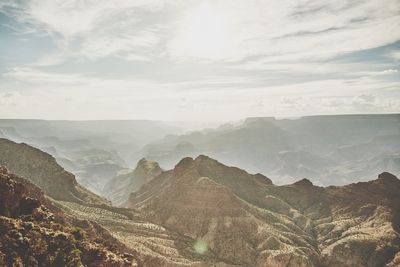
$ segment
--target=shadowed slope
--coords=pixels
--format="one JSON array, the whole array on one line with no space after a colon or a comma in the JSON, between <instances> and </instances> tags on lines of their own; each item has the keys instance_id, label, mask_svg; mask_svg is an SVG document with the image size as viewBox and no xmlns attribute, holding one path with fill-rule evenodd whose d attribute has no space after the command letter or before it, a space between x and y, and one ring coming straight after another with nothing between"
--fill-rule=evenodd
<instances>
[{"instance_id":1,"label":"shadowed slope","mask_svg":"<svg viewBox=\"0 0 400 267\"><path fill-rule=\"evenodd\" d=\"M23 143L19 144L8 140L0 138L0 165L6 166L11 172L28 179L38 186L48 195L55 199L68 201L83 202L97 204L106 203L106 200L103 199L84 188L77 183L74 175L66 171L60 166L57 163L54 157L40 150Z\"/></svg>"}]
</instances>

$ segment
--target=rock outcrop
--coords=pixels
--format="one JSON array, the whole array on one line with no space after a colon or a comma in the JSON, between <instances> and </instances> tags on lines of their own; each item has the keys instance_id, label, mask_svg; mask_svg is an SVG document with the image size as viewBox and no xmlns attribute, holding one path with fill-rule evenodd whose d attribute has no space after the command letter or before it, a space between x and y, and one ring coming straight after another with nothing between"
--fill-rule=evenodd
<instances>
[{"instance_id":1,"label":"rock outcrop","mask_svg":"<svg viewBox=\"0 0 400 267\"><path fill-rule=\"evenodd\" d=\"M94 222L67 217L63 212L48 201L38 187L24 179L8 172L6 168L0 166L0 266L139 266L133 255L128 253L127 249L100 226Z\"/></svg>"},{"instance_id":2,"label":"rock outcrop","mask_svg":"<svg viewBox=\"0 0 400 267\"><path fill-rule=\"evenodd\" d=\"M121 172L108 183L103 190L105 195L108 197L115 206L125 206L130 194L139 190L141 186L150 182L154 178L160 175L163 171L157 162L147 160L143 157L137 164L136 168L132 171L125 171Z\"/></svg>"},{"instance_id":3,"label":"rock outcrop","mask_svg":"<svg viewBox=\"0 0 400 267\"><path fill-rule=\"evenodd\" d=\"M59 200L100 204L108 202L78 184L73 174L64 170L56 161L52 156L40 150L23 143L19 144L9 140L0 138L0 165L5 166L11 172L30 180L39 187L49 196L55 199Z\"/></svg>"}]
</instances>

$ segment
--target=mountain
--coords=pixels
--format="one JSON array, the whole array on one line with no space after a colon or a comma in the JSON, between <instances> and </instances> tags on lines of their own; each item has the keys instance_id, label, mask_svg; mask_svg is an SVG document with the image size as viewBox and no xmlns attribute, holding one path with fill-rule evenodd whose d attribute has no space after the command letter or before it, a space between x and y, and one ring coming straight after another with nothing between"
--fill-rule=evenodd
<instances>
[{"instance_id":1,"label":"mountain","mask_svg":"<svg viewBox=\"0 0 400 267\"><path fill-rule=\"evenodd\" d=\"M145 132L152 128L145 123L123 128L120 123L83 123L35 121L0 121L0 135L9 138L22 139L18 143L0 138L0 166L6 166L9 171L0 167L0 265L50 266L120 266L265 267L269 266L308 267L394 267L400 264L400 182L396 175L400 169L400 123L399 115L360 115L356 116L319 116L294 119L251 118L241 122L181 135L168 135L156 143L152 137L165 135L161 131L146 138ZM140 126L142 144L138 145L124 134ZM84 186L94 189L120 207L109 206L109 202L88 190ZM134 170L127 162L137 162ZM369 179L379 173L376 180Z\"/></svg>"},{"instance_id":2,"label":"mountain","mask_svg":"<svg viewBox=\"0 0 400 267\"><path fill-rule=\"evenodd\" d=\"M183 133L183 124L170 123L158 121L124 120L80 121L22 120L0 119L0 137L8 139L18 143L22 142L46 152L54 156L59 164L68 171L74 173L78 182L97 194L102 194L104 186L119 172L132 167L126 162L135 162L141 158L140 151L142 145L163 138L165 135Z\"/></svg>"},{"instance_id":3,"label":"mountain","mask_svg":"<svg viewBox=\"0 0 400 267\"><path fill-rule=\"evenodd\" d=\"M78 184L73 174L64 170L60 165L58 165L54 157L40 150L23 143L19 144L9 140L0 138L0 166L5 166L13 173L26 178L30 180L42 189L49 196L55 199L67 201L80 202L98 204L106 203L105 199L98 196Z\"/></svg>"},{"instance_id":4,"label":"mountain","mask_svg":"<svg viewBox=\"0 0 400 267\"><path fill-rule=\"evenodd\" d=\"M288 184L308 176L315 184L324 186L341 185L364 180L374 174L386 171L399 175L400 165L397 159L400 152L400 114L383 114L381 115L344 115L310 116L288 119L279 119L268 117L248 118L242 121L196 131L194 125L190 128L182 122L140 121L123 120L119 121L57 121L35 120L0 120L0 136L18 143L22 142L46 152L53 156L64 169L74 174L77 181L91 191L99 195L110 197L108 189L112 179L135 168L135 164L142 158L158 162L163 169L171 169L180 159L205 154L228 165L237 166L250 172L266 174L278 184Z\"/></svg>"},{"instance_id":5,"label":"mountain","mask_svg":"<svg viewBox=\"0 0 400 267\"><path fill-rule=\"evenodd\" d=\"M142 215L144 219L190 238L194 243L194 250L205 257L216 258L225 263L237 266L380 266L399 261L395 256L400 250L400 180L390 173L383 173L375 180L342 186L320 187L305 178L291 185L279 186L273 185L270 179L259 174L252 175L238 168L226 166L217 161L205 156L200 156L195 159L185 158L178 163L173 170L164 172L129 197L129 207L137 209Z\"/></svg>"},{"instance_id":6,"label":"mountain","mask_svg":"<svg viewBox=\"0 0 400 267\"><path fill-rule=\"evenodd\" d=\"M249 267L285 266L294 267L364 267L399 266L400 257L400 179L385 171L374 180L341 186L319 187L308 179L302 179L292 184L279 186L272 183L271 179L261 174L251 174L239 168L228 166L210 157L202 155L195 158L185 157L172 170L162 170L156 162L144 159L140 160L135 169L118 178L111 186L116 186L117 197L124 195L128 209L96 204L85 198L47 198L35 184L51 172L55 181L62 183L55 160L47 154L24 144L17 144L7 140L1 140L3 144L0 165L5 163L19 171L31 172L36 176L27 176L34 184L1 168L0 175L0 220L2 233L0 237L0 263L7 266L21 262L26 265L79 266L80 261L87 266L136 266ZM51 195L57 189L60 196L70 196L74 191L69 185L50 190L47 183L41 183L45 193Z\"/></svg>"},{"instance_id":7,"label":"mountain","mask_svg":"<svg viewBox=\"0 0 400 267\"><path fill-rule=\"evenodd\" d=\"M10 173L5 167L0 167L0 266L7 266L127 266L138 266L137 262L134 257L124 245L111 236L104 228L92 221L81 220L68 216L50 202L43 194L39 188L25 179Z\"/></svg>"},{"instance_id":8,"label":"mountain","mask_svg":"<svg viewBox=\"0 0 400 267\"><path fill-rule=\"evenodd\" d=\"M161 174L163 171L160 167L157 162L145 160L144 158L138 161L136 168L132 171L128 170L121 172L116 176L105 186L104 191L104 195L110 199L113 205L120 206L126 205L126 203L129 197L130 193L135 192L139 190L143 184L149 183L153 178Z\"/></svg>"},{"instance_id":9,"label":"mountain","mask_svg":"<svg viewBox=\"0 0 400 267\"><path fill-rule=\"evenodd\" d=\"M385 171L389 171L397 174L400 167L395 159L385 170L383 163L371 168L370 164L377 158L396 158L400 151L400 114L385 114L381 115L346 115L324 116L309 116L293 119L259 118L249 118L239 123L180 135L170 135L161 140L145 145L141 153L147 159L157 161L164 169L172 168L177 161L184 157L195 157L201 154L206 154L226 164L240 167L249 171L266 174L278 184L287 184L306 177L310 177L314 183L325 186L334 185L343 185L354 182L361 181L372 174Z\"/></svg>"}]
</instances>

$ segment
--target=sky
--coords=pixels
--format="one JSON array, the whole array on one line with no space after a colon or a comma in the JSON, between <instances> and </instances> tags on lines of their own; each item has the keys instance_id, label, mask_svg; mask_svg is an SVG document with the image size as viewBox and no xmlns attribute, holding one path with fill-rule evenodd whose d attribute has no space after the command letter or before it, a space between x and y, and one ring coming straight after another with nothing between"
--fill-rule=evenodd
<instances>
[{"instance_id":1,"label":"sky","mask_svg":"<svg viewBox=\"0 0 400 267\"><path fill-rule=\"evenodd\" d=\"M322 114L387 113L400 113L400 0L216 0L210 1L174 0L26 0L0 0L0 118L65 119L77 120L96 119L206 120L232 120L258 116L287 117Z\"/></svg>"}]
</instances>

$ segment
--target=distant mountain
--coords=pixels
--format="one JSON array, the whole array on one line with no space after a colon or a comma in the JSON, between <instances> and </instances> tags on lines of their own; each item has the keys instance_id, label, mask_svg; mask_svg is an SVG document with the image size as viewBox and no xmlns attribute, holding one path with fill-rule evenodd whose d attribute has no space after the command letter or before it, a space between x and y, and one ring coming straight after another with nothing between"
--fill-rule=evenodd
<instances>
[{"instance_id":1,"label":"distant mountain","mask_svg":"<svg viewBox=\"0 0 400 267\"><path fill-rule=\"evenodd\" d=\"M146 145L141 152L147 159L158 161L163 168L170 168L183 157L195 157L201 154L206 154L226 164L240 167L252 172L258 172L266 174L279 184L291 183L305 177L311 177L316 184L323 185L342 185L353 182L360 181L366 177L385 171L390 171L398 174L399 165L393 163L389 169L375 168L370 168L369 164L377 157L396 157L400 152L400 114L391 115L348 115L326 116L313 116L294 119L250 118L237 125L227 125L214 129L194 132L182 135L168 136L162 140ZM363 172L347 167L356 165L371 172ZM343 178L337 180L338 175Z\"/></svg>"},{"instance_id":2,"label":"distant mountain","mask_svg":"<svg viewBox=\"0 0 400 267\"><path fill-rule=\"evenodd\" d=\"M291 185L275 186L267 177L260 175L251 175L240 169L226 166L206 156L200 156L195 159L185 158L178 163L173 170L165 172L154 178L129 197L129 206L140 211L145 219L190 238L194 240L194 250L203 255L206 259L215 257L226 263L238 266L304 266L397 266L400 253L400 180L391 174L382 172L376 180L339 187L320 187L313 185L311 181L304 179Z\"/></svg>"},{"instance_id":3,"label":"distant mountain","mask_svg":"<svg viewBox=\"0 0 400 267\"><path fill-rule=\"evenodd\" d=\"M185 133L187 129L185 123L152 121L56 121L34 120L0 120L0 136L16 142L23 142L48 153L55 157L58 163L68 171L74 173L78 182L97 194L109 196L107 189L111 180L117 175L135 167L136 162L142 158L158 162L163 169L170 169L183 157L195 157L204 153L228 165L237 166L254 173L262 173L268 176L278 184L288 184L308 176L317 185L342 185L359 181L383 171L388 171L398 175L400 167L396 159L400 153L400 114L385 114L381 115L351 115L309 116L293 119L278 119L266 117L250 118L238 123L224 124L213 129L209 128Z\"/></svg>"},{"instance_id":4,"label":"distant mountain","mask_svg":"<svg viewBox=\"0 0 400 267\"><path fill-rule=\"evenodd\" d=\"M88 266L177 266L206 267L210 266L229 267L265 267L270 266L285 267L396 267L400 261L400 179L385 171L375 180L342 186L318 187L306 178L289 185L277 186L263 174L251 174L236 167L230 167L208 156L200 155L194 159L189 157L183 159L171 170L162 170L157 162L141 159L134 170L117 176L110 185L116 201L125 202L129 209L94 203L95 194L84 197L76 193L80 186L71 180L64 181L65 173L50 155L28 146L1 139L1 148L0 164L8 165L41 187L52 199L47 198L37 186L0 168L0 223L5 227L0 227L0 265L12 266L16 264L54 266L79 266L80 262Z\"/></svg>"},{"instance_id":5,"label":"distant mountain","mask_svg":"<svg viewBox=\"0 0 400 267\"><path fill-rule=\"evenodd\" d=\"M139 190L141 187L143 185L150 182L153 178L158 176L163 172L158 163L153 161L149 161L143 158L138 162L136 167L133 171L127 170L121 172L112 179L104 188L104 192L103 193L107 198L111 200L112 204L118 206L125 206L127 203L130 194Z\"/></svg>"},{"instance_id":6,"label":"distant mountain","mask_svg":"<svg viewBox=\"0 0 400 267\"><path fill-rule=\"evenodd\" d=\"M39 138L49 136L57 137L63 140L86 139L90 137L95 141L94 137L100 138L107 137L110 141L121 144L129 142L138 144L146 143L169 134L182 132L183 130L173 124L160 121L132 120L103 120L81 121L45 120L26 120L0 119L0 127L12 127L20 134L25 137L32 138Z\"/></svg>"},{"instance_id":7,"label":"distant mountain","mask_svg":"<svg viewBox=\"0 0 400 267\"><path fill-rule=\"evenodd\" d=\"M0 138L0 166L6 166L11 172L28 179L41 188L48 195L55 199L59 200L99 204L106 203L106 200L94 194L77 183L74 175L66 171L59 165L57 163L54 157L40 150L23 143L19 144L9 140Z\"/></svg>"},{"instance_id":8,"label":"distant mountain","mask_svg":"<svg viewBox=\"0 0 400 267\"><path fill-rule=\"evenodd\" d=\"M124 120L120 121L57 121L35 120L14 120L0 119L0 137L8 139L18 143L23 142L48 153L55 157L58 163L67 170L75 174L77 180L87 188L98 194L102 194L104 186L120 171L132 167L131 165L141 158L140 150L143 145L171 134L183 133L182 125L178 125L157 121Z\"/></svg>"}]
</instances>

